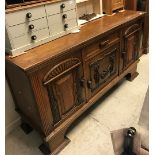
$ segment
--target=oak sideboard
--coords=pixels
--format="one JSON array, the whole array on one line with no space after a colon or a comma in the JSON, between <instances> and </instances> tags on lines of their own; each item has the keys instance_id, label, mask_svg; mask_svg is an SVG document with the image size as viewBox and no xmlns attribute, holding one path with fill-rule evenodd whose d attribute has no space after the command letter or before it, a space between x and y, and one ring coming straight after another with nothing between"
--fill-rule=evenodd
<instances>
[{"instance_id":1,"label":"oak sideboard","mask_svg":"<svg viewBox=\"0 0 155 155\"><path fill-rule=\"evenodd\" d=\"M66 136L66 131L74 121L111 88L120 81L124 77L131 81L138 75L137 70L137 64L139 60L139 51L141 44L141 35L143 27L143 21L144 13L137 11L122 11L110 16L105 16L87 23L81 27L80 32L67 35L29 50L25 54L12 58L10 56L6 56L6 73L15 103L17 112L21 115L22 121L22 127L25 131L29 131L30 127L34 128L40 135L44 143L39 147L45 155L50 154L55 155L68 144L70 140Z\"/></svg>"}]
</instances>

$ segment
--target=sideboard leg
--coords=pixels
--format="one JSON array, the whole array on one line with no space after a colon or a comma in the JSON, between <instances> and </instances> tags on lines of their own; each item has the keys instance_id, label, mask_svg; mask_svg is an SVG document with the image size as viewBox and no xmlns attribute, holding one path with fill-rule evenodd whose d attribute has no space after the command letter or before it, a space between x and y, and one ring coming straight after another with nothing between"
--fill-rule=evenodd
<instances>
[{"instance_id":1,"label":"sideboard leg","mask_svg":"<svg viewBox=\"0 0 155 155\"><path fill-rule=\"evenodd\" d=\"M65 136L66 130L67 129L62 129L62 130L54 135L50 138L49 137L45 139L49 139L48 138L50 139L48 140L44 143L45 144L39 147L41 151L42 151L44 155L57 155L63 148L64 150L64 147L71 141ZM45 145L47 146L44 146Z\"/></svg>"},{"instance_id":2,"label":"sideboard leg","mask_svg":"<svg viewBox=\"0 0 155 155\"><path fill-rule=\"evenodd\" d=\"M131 70L131 72L126 75L126 79L129 81L133 81L139 74L137 71L137 65L135 68Z\"/></svg>"},{"instance_id":3,"label":"sideboard leg","mask_svg":"<svg viewBox=\"0 0 155 155\"><path fill-rule=\"evenodd\" d=\"M25 134L29 134L32 130L33 132L33 129L30 125L23 121L22 122L20 126L22 130L23 130Z\"/></svg>"},{"instance_id":4,"label":"sideboard leg","mask_svg":"<svg viewBox=\"0 0 155 155\"><path fill-rule=\"evenodd\" d=\"M49 148L46 144L42 143L39 147L40 151L45 155L51 155L51 152Z\"/></svg>"}]
</instances>

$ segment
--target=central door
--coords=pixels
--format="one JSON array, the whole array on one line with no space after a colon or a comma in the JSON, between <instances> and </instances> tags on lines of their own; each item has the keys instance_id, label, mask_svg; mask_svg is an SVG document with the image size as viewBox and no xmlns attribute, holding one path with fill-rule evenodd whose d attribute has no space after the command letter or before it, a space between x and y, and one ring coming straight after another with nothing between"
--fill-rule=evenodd
<instances>
[{"instance_id":1,"label":"central door","mask_svg":"<svg viewBox=\"0 0 155 155\"><path fill-rule=\"evenodd\" d=\"M115 77L118 75L118 59L119 45L115 45L105 50L100 52L100 54L99 54L86 62L86 67L87 85L87 99L89 99L90 98L100 90L107 84Z\"/></svg>"}]
</instances>

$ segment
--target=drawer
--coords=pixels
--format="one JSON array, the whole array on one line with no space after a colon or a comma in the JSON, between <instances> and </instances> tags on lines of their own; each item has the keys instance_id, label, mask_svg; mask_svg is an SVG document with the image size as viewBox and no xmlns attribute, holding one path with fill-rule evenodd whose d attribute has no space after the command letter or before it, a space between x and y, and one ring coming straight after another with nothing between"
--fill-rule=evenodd
<instances>
[{"instance_id":1,"label":"drawer","mask_svg":"<svg viewBox=\"0 0 155 155\"><path fill-rule=\"evenodd\" d=\"M23 46L27 46L28 44L37 42L46 38L49 37L49 33L48 28L47 28L37 31L25 34L25 35L12 39L11 42L13 45L14 50L16 48L18 48ZM31 38L33 37L36 36L36 39L34 40Z\"/></svg>"},{"instance_id":2,"label":"drawer","mask_svg":"<svg viewBox=\"0 0 155 155\"><path fill-rule=\"evenodd\" d=\"M30 9L27 10L27 13L31 13L32 15L32 17L28 20L32 20L44 17L46 16L45 8L44 5L42 6L34 7Z\"/></svg>"},{"instance_id":3,"label":"drawer","mask_svg":"<svg viewBox=\"0 0 155 155\"><path fill-rule=\"evenodd\" d=\"M98 54L104 50L108 48L116 43L118 43L120 40L120 33L113 33L115 34L110 34L104 37L103 38L96 41L92 41L92 43L91 43L87 46L85 47L84 56L89 59L90 58L91 58Z\"/></svg>"},{"instance_id":4,"label":"drawer","mask_svg":"<svg viewBox=\"0 0 155 155\"><path fill-rule=\"evenodd\" d=\"M54 24L53 24L49 26L50 34L51 35L55 35L63 32L64 30L64 25L61 23L62 24L56 23Z\"/></svg>"},{"instance_id":5,"label":"drawer","mask_svg":"<svg viewBox=\"0 0 155 155\"><path fill-rule=\"evenodd\" d=\"M120 9L118 8L124 7L124 5L123 0L113 0L112 3L112 7L115 11L115 9Z\"/></svg>"},{"instance_id":6,"label":"drawer","mask_svg":"<svg viewBox=\"0 0 155 155\"><path fill-rule=\"evenodd\" d=\"M73 20L69 20L64 23L68 24L68 28L65 30L69 30L73 28L77 27L78 23L77 25L77 20L75 19L71 19Z\"/></svg>"},{"instance_id":7,"label":"drawer","mask_svg":"<svg viewBox=\"0 0 155 155\"><path fill-rule=\"evenodd\" d=\"M33 21L30 21L30 22L17 25L10 27L8 27L8 31L9 35L11 38L11 39L21 36L25 34L29 31L34 31L39 30L45 28L49 27L48 26L47 23L47 19L45 18L41 18ZM31 27L30 26L35 28L32 29L28 28Z\"/></svg>"},{"instance_id":8,"label":"drawer","mask_svg":"<svg viewBox=\"0 0 155 155\"><path fill-rule=\"evenodd\" d=\"M69 20L63 23L59 23L61 24L57 23L53 24L49 26L50 31L50 35L54 35L60 33L64 31L70 30L75 27L77 26L77 20L75 19L71 19L73 20ZM65 29L66 24L67 26Z\"/></svg>"},{"instance_id":9,"label":"drawer","mask_svg":"<svg viewBox=\"0 0 155 155\"><path fill-rule=\"evenodd\" d=\"M74 9L76 5L75 2L75 0L69 0L67 1L61 2L45 5L45 6L47 14L48 15L59 14L57 13L63 12Z\"/></svg>"},{"instance_id":10,"label":"drawer","mask_svg":"<svg viewBox=\"0 0 155 155\"><path fill-rule=\"evenodd\" d=\"M49 25L52 25L54 23L62 23L69 20L74 19L76 19L76 14L75 9L73 10L67 11L67 12L54 15L48 17L48 21Z\"/></svg>"},{"instance_id":11,"label":"drawer","mask_svg":"<svg viewBox=\"0 0 155 155\"><path fill-rule=\"evenodd\" d=\"M14 49L19 48L23 46L25 46L29 44L30 44L30 39L28 35L24 35L22 36L21 36L17 38L12 39L11 42L13 45L13 47Z\"/></svg>"},{"instance_id":12,"label":"drawer","mask_svg":"<svg viewBox=\"0 0 155 155\"><path fill-rule=\"evenodd\" d=\"M48 28L47 28L37 31L29 33L30 35L31 44L32 43L37 42L41 40L45 39L49 37L49 32ZM34 40L33 41L32 36L36 36L36 40Z\"/></svg>"},{"instance_id":13,"label":"drawer","mask_svg":"<svg viewBox=\"0 0 155 155\"><path fill-rule=\"evenodd\" d=\"M38 7L34 7L30 9L27 9L14 12L7 14L6 15L6 24L9 26L11 26L23 23L36 19L41 18L46 16L45 9L45 7L44 6L40 6Z\"/></svg>"},{"instance_id":14,"label":"drawer","mask_svg":"<svg viewBox=\"0 0 155 155\"><path fill-rule=\"evenodd\" d=\"M26 20L26 16L27 10L19 10L21 11L17 11L12 13L6 14L6 24L9 26L18 25L16 24L24 23Z\"/></svg>"}]
</instances>

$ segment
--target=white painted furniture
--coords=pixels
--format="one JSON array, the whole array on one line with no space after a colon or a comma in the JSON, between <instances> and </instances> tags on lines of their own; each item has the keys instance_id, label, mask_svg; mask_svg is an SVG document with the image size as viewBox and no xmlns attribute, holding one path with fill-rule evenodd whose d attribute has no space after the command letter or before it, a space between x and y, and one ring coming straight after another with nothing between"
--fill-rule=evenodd
<instances>
[{"instance_id":1,"label":"white painted furniture","mask_svg":"<svg viewBox=\"0 0 155 155\"><path fill-rule=\"evenodd\" d=\"M16 56L23 53L27 50L50 41L67 34L74 30L78 29L77 14L76 4L75 0L64 0L62 1L46 3L35 6L25 8L21 9L6 11L6 52L13 56Z\"/></svg>"}]
</instances>

